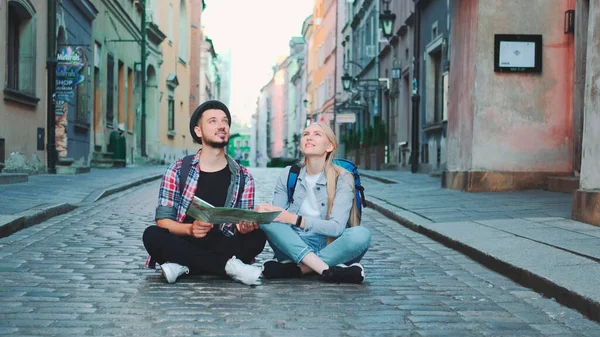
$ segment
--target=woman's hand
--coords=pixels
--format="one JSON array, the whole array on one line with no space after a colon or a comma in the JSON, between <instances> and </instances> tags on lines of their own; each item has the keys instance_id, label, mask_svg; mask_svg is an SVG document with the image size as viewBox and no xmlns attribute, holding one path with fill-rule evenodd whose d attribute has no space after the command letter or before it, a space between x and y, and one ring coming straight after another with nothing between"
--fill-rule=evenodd
<instances>
[{"instance_id":1,"label":"woman's hand","mask_svg":"<svg viewBox=\"0 0 600 337\"><path fill-rule=\"evenodd\" d=\"M270 204L262 204L255 208L255 211L260 212L266 212L279 211L283 211L283 209L279 207L274 206Z\"/></svg>"}]
</instances>

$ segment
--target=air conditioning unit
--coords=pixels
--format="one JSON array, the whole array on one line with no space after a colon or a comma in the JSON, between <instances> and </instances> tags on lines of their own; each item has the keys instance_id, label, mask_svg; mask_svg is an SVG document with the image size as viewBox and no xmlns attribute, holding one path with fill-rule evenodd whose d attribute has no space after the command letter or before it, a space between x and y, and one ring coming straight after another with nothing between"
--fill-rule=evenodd
<instances>
[{"instance_id":1,"label":"air conditioning unit","mask_svg":"<svg viewBox=\"0 0 600 337\"><path fill-rule=\"evenodd\" d=\"M376 56L376 50L375 45L370 45L366 46L366 55L368 58L372 58Z\"/></svg>"}]
</instances>

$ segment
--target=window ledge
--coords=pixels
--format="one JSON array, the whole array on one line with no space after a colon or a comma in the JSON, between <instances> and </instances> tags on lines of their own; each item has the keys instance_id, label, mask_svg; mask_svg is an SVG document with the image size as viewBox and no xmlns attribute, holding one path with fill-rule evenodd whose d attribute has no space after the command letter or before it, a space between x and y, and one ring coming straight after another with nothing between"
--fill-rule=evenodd
<instances>
[{"instance_id":1,"label":"window ledge","mask_svg":"<svg viewBox=\"0 0 600 337\"><path fill-rule=\"evenodd\" d=\"M443 120L445 121L436 122L428 124L423 127L423 131L427 134L437 133L441 133L444 129L444 125L447 124L447 121Z\"/></svg>"},{"instance_id":2,"label":"window ledge","mask_svg":"<svg viewBox=\"0 0 600 337\"><path fill-rule=\"evenodd\" d=\"M74 126L77 128L81 129L81 130L85 131L89 130L91 124L84 121L79 120L75 120L74 122Z\"/></svg>"},{"instance_id":3,"label":"window ledge","mask_svg":"<svg viewBox=\"0 0 600 337\"><path fill-rule=\"evenodd\" d=\"M33 95L20 91L8 88L5 88L3 92L4 94L4 100L7 100L33 107L36 107L38 102L40 101L40 98L36 97Z\"/></svg>"},{"instance_id":4,"label":"window ledge","mask_svg":"<svg viewBox=\"0 0 600 337\"><path fill-rule=\"evenodd\" d=\"M167 136L170 138L174 138L176 136L176 132L174 131L168 131Z\"/></svg>"}]
</instances>

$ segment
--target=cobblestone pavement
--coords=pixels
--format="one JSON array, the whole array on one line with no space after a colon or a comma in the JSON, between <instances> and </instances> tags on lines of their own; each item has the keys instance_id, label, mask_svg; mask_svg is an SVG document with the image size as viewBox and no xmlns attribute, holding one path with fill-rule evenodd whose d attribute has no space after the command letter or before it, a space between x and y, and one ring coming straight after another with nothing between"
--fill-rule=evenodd
<instances>
[{"instance_id":1,"label":"cobblestone pavement","mask_svg":"<svg viewBox=\"0 0 600 337\"><path fill-rule=\"evenodd\" d=\"M158 271L145 269L143 265L146 255L141 242L141 233L152 221L158 183L154 182L106 198L0 240L0 335L25 336L165 336L195 335L210 336L553 336L600 336L600 325L481 266L458 253L401 226L369 209L365 211L363 224L373 232L372 247L363 260L368 280L362 285L341 285L325 284L312 277L300 280L265 281L261 286L250 287L225 279L194 277L183 278L173 285L166 284ZM260 203L270 199L274 183L280 169L253 169ZM267 249L259 258L259 262L271 256Z\"/></svg>"}]
</instances>

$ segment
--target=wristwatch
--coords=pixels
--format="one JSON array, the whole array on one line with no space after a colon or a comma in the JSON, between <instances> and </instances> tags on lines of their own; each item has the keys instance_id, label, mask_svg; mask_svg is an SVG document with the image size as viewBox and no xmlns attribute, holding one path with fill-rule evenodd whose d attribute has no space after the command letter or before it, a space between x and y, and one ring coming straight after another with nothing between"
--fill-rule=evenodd
<instances>
[{"instance_id":1,"label":"wristwatch","mask_svg":"<svg viewBox=\"0 0 600 337\"><path fill-rule=\"evenodd\" d=\"M300 227L300 226L302 222L302 216L300 215L298 215L296 222L294 225L294 226L299 227Z\"/></svg>"}]
</instances>

